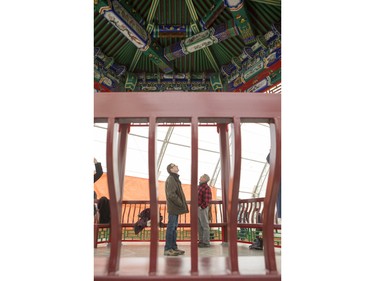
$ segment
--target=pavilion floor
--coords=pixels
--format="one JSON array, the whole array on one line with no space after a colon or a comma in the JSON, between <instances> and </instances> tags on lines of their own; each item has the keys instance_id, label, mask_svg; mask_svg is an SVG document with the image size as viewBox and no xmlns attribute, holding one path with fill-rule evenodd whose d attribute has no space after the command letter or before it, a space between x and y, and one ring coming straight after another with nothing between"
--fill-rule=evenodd
<instances>
[{"instance_id":1,"label":"pavilion floor","mask_svg":"<svg viewBox=\"0 0 375 281\"><path fill-rule=\"evenodd\" d=\"M150 251L149 246L149 242L123 242L122 245L118 275L131 276L147 276L148 272ZM199 275L227 275L229 272L229 250L227 245L224 245L220 242L212 242L210 248L198 248L198 267ZM158 249L158 254L157 275L190 275L191 261L190 256L190 242L178 242L178 247L186 252L185 254L176 257L164 256L164 242L159 242ZM238 261L240 274L244 275L248 274L265 275L267 274L265 267L264 254L262 250L257 250L249 249L249 244L238 243ZM106 244L98 244L98 246L94 251L94 275L97 276L107 275L106 268L109 257L110 249ZM275 248L276 262L278 271L281 275L281 248Z\"/></svg>"}]
</instances>

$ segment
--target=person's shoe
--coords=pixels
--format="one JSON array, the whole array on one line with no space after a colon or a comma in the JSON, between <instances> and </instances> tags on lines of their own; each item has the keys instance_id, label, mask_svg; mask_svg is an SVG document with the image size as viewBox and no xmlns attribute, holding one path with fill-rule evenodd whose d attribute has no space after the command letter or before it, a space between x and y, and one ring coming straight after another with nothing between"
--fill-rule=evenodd
<instances>
[{"instance_id":1,"label":"person's shoe","mask_svg":"<svg viewBox=\"0 0 375 281\"><path fill-rule=\"evenodd\" d=\"M172 249L168 249L170 250L165 250L164 253L165 256L178 256L179 254L180 253Z\"/></svg>"},{"instance_id":2,"label":"person's shoe","mask_svg":"<svg viewBox=\"0 0 375 281\"><path fill-rule=\"evenodd\" d=\"M201 248L206 248L210 247L210 244L200 243L198 243L198 247Z\"/></svg>"},{"instance_id":3,"label":"person's shoe","mask_svg":"<svg viewBox=\"0 0 375 281\"><path fill-rule=\"evenodd\" d=\"M179 254L177 255L182 255L186 252L184 251L179 249L175 249L173 250Z\"/></svg>"}]
</instances>

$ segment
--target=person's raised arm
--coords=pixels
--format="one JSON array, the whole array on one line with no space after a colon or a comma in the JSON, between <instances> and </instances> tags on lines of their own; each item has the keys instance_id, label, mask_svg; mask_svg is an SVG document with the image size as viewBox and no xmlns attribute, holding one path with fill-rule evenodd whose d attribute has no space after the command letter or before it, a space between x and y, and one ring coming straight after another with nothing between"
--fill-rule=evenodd
<instances>
[{"instance_id":1,"label":"person's raised arm","mask_svg":"<svg viewBox=\"0 0 375 281\"><path fill-rule=\"evenodd\" d=\"M95 170L96 171L94 175L94 184L103 174L103 172L101 163L96 160L96 158L94 158Z\"/></svg>"}]
</instances>

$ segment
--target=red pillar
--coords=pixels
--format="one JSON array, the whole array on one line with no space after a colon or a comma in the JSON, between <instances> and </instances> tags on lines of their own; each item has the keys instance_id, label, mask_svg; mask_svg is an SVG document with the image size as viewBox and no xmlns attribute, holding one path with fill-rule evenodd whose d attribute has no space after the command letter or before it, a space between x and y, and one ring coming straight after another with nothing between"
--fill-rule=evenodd
<instances>
[{"instance_id":1,"label":"red pillar","mask_svg":"<svg viewBox=\"0 0 375 281\"><path fill-rule=\"evenodd\" d=\"M281 180L281 123L280 118L274 118L274 123L270 123L271 135L270 167L266 194L264 204L264 209L263 216L264 214L263 232L264 252L266 269L271 273L277 272L277 268L276 263L274 245L274 222L275 210L276 202Z\"/></svg>"},{"instance_id":2,"label":"red pillar","mask_svg":"<svg viewBox=\"0 0 375 281\"><path fill-rule=\"evenodd\" d=\"M198 193L197 195L198 171L198 119L194 116L191 121L192 138L191 143L191 196L190 212L191 230L191 271L192 275L198 275L198 247L197 243L198 227Z\"/></svg>"},{"instance_id":3,"label":"red pillar","mask_svg":"<svg viewBox=\"0 0 375 281\"><path fill-rule=\"evenodd\" d=\"M222 241L227 244L228 241L228 229L227 224L228 220L227 216L228 200L229 178L230 168L229 150L228 131L228 124L218 124L218 128L220 140L220 150L221 172L221 182L222 190L223 212L223 223L226 225L222 229Z\"/></svg>"},{"instance_id":4,"label":"red pillar","mask_svg":"<svg viewBox=\"0 0 375 281\"><path fill-rule=\"evenodd\" d=\"M149 118L149 141L148 145L149 149L148 154L149 181L150 202L151 222L151 241L150 250L149 271L149 275L156 275L157 269L157 263L158 241L158 220L159 216L158 197L157 193L158 187L157 175L156 166L156 118L153 116Z\"/></svg>"},{"instance_id":5,"label":"red pillar","mask_svg":"<svg viewBox=\"0 0 375 281\"><path fill-rule=\"evenodd\" d=\"M232 157L234 158L233 161L234 164L230 174L229 188L228 199L228 219L229 245L230 267L232 274L239 274L238 261L237 238L237 219L238 201L239 189L241 170L241 137L240 118L235 117L233 121L234 141L232 145L234 146Z\"/></svg>"}]
</instances>

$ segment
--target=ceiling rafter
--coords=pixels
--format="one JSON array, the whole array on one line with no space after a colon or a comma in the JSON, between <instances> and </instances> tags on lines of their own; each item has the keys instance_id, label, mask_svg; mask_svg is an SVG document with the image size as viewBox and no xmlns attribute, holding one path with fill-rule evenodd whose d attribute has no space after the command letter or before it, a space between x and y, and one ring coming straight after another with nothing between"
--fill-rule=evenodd
<instances>
[{"instance_id":1,"label":"ceiling rafter","mask_svg":"<svg viewBox=\"0 0 375 281\"><path fill-rule=\"evenodd\" d=\"M157 8L159 4L159 0L153 0L150 7L146 22L147 26L146 29L149 34L152 32L154 26L152 23L153 19L154 19ZM142 53L139 49L137 49L134 57L129 68L129 70L133 72L137 64Z\"/></svg>"},{"instance_id":2,"label":"ceiling rafter","mask_svg":"<svg viewBox=\"0 0 375 281\"><path fill-rule=\"evenodd\" d=\"M277 6L281 6L281 0L248 0L246 1L252 2L256 2L264 4Z\"/></svg>"},{"instance_id":3,"label":"ceiling rafter","mask_svg":"<svg viewBox=\"0 0 375 281\"><path fill-rule=\"evenodd\" d=\"M191 25L192 29L195 34L199 33L200 31L198 27L198 17L195 9L192 0L187 0L185 1L189 11L192 19L193 19L193 24ZM215 71L219 73L220 69L217 62L216 61L209 48L210 47L207 47L203 48L203 51L207 57Z\"/></svg>"}]
</instances>

